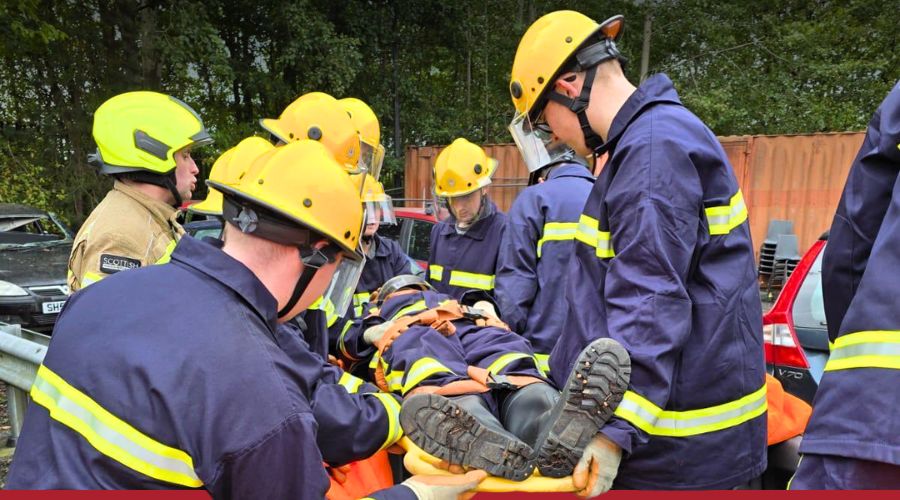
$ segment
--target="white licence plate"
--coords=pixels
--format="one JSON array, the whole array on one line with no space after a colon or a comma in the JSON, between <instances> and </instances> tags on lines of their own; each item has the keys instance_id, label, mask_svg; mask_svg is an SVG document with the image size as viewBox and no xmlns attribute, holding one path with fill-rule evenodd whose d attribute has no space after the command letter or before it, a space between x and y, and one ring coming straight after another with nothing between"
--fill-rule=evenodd
<instances>
[{"instance_id":1,"label":"white licence plate","mask_svg":"<svg viewBox=\"0 0 900 500\"><path fill-rule=\"evenodd\" d=\"M42 309L44 314L59 313L63 307L66 301L56 301L52 302L46 302L42 304Z\"/></svg>"}]
</instances>

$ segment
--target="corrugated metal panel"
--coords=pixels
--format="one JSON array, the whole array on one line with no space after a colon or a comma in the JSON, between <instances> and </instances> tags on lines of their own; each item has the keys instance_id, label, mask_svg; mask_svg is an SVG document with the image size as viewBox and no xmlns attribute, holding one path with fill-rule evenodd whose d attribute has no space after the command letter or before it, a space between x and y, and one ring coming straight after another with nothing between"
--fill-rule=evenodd
<instances>
[{"instance_id":1,"label":"corrugated metal panel","mask_svg":"<svg viewBox=\"0 0 900 500\"><path fill-rule=\"evenodd\" d=\"M518 193L527 186L528 171L517 149L514 144L483 145L489 157L497 159L499 164L491 185L488 189L489 194L501 210L507 211ZM433 180L432 171L434 162L444 146L438 147L425 146L427 147L411 147L406 149L405 180L405 198L412 200L427 199L431 196L431 192ZM422 206L421 202L408 202L407 206Z\"/></svg>"},{"instance_id":2,"label":"corrugated metal panel","mask_svg":"<svg viewBox=\"0 0 900 500\"><path fill-rule=\"evenodd\" d=\"M752 138L748 160L748 177L743 184L744 193L747 200L754 242L758 246L764 238L769 221L773 219L793 220L802 253L825 231L829 229L849 171L850 166L864 139L865 133L828 134L781 136L760 136Z\"/></svg>"},{"instance_id":3,"label":"corrugated metal panel","mask_svg":"<svg viewBox=\"0 0 900 500\"><path fill-rule=\"evenodd\" d=\"M754 243L758 247L764 238L770 219L792 219L803 252L829 227L851 164L864 138L864 132L776 136L736 136L720 137L720 141L734 169L747 201ZM516 196L527 184L527 170L514 144L485 145L488 154L497 159L500 164L489 192L502 211L508 210ZM430 197L432 178L431 169L440 147L409 147L406 152L405 197L421 199Z\"/></svg>"}]
</instances>

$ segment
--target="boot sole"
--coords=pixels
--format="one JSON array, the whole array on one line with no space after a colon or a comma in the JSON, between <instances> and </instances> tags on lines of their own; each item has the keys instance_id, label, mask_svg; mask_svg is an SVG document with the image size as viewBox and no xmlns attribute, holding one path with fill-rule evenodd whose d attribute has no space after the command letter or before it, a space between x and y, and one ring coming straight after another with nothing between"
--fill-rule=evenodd
<instances>
[{"instance_id":1,"label":"boot sole","mask_svg":"<svg viewBox=\"0 0 900 500\"><path fill-rule=\"evenodd\" d=\"M585 448L602 427L612 416L628 386L631 370L630 358L626 350L616 341L606 338L593 341L579 356L547 425L538 440L537 466L543 476L557 478L571 475Z\"/></svg>"},{"instance_id":2,"label":"boot sole","mask_svg":"<svg viewBox=\"0 0 900 500\"><path fill-rule=\"evenodd\" d=\"M401 425L406 436L426 452L449 463L483 470L492 475L516 481L522 481L532 474L534 468L530 459L534 451L523 442L512 439L481 424L478 420L462 409L450 399L431 394L415 395L404 401L400 417Z\"/></svg>"}]
</instances>

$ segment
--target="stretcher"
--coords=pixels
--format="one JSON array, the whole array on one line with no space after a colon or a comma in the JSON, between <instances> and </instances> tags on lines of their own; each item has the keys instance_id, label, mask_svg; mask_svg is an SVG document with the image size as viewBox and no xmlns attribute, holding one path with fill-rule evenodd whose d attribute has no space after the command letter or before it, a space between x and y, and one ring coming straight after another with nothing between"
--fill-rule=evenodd
<instances>
[{"instance_id":1,"label":"stretcher","mask_svg":"<svg viewBox=\"0 0 900 500\"><path fill-rule=\"evenodd\" d=\"M560 478L550 478L541 476L536 469L531 476L523 481L519 482L493 476L489 477L479 484L475 491L482 492L572 492L576 490L571 476ZM436 467L441 460L427 453L416 445L407 437L403 437L398 444L405 450L404 465L408 471L414 474L437 475L453 475L449 471Z\"/></svg>"}]
</instances>

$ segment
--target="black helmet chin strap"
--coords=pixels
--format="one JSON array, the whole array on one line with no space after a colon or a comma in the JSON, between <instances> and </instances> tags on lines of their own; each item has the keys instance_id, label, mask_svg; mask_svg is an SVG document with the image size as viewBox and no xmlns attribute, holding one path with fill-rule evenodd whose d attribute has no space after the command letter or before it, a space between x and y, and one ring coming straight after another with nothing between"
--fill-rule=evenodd
<instances>
[{"instance_id":1,"label":"black helmet chin strap","mask_svg":"<svg viewBox=\"0 0 900 500\"><path fill-rule=\"evenodd\" d=\"M617 59L624 65L626 59L621 55L612 39L605 38L599 42L584 48L575 55L575 65L572 71L576 72L585 71L585 78L580 94L574 99L553 90L549 91L548 98L566 107L577 115L587 147L596 152L604 145L603 139L591 127L587 114L592 89L596 76L598 65L611 59Z\"/></svg>"},{"instance_id":2,"label":"black helmet chin strap","mask_svg":"<svg viewBox=\"0 0 900 500\"><path fill-rule=\"evenodd\" d=\"M173 207L178 208L184 202L177 188L176 173L175 169L165 174L160 174L142 170L133 170L135 171L124 172L117 174L113 174L118 177L148 184L154 185L168 189L174 198L174 202Z\"/></svg>"},{"instance_id":3,"label":"black helmet chin strap","mask_svg":"<svg viewBox=\"0 0 900 500\"><path fill-rule=\"evenodd\" d=\"M174 170L169 174L165 175L164 187L167 187L173 196L175 201L173 206L177 208L181 206L183 202L182 196L180 194L178 190L177 185L176 171Z\"/></svg>"},{"instance_id":4,"label":"black helmet chin strap","mask_svg":"<svg viewBox=\"0 0 900 500\"><path fill-rule=\"evenodd\" d=\"M304 268L295 286L291 296L285 306L277 312L279 320L284 318L295 306L304 293L320 267L326 264L328 260L326 256L312 248L307 247L300 249L301 260L304 262Z\"/></svg>"},{"instance_id":5,"label":"black helmet chin strap","mask_svg":"<svg viewBox=\"0 0 900 500\"><path fill-rule=\"evenodd\" d=\"M603 140L592 128L587 115L587 108L588 108L593 84L596 76L597 66L594 66L587 69L582 89L579 95L573 99L554 91L549 94L549 98L563 105L576 114L584 137L586 146L592 150L599 149L603 144Z\"/></svg>"}]
</instances>

